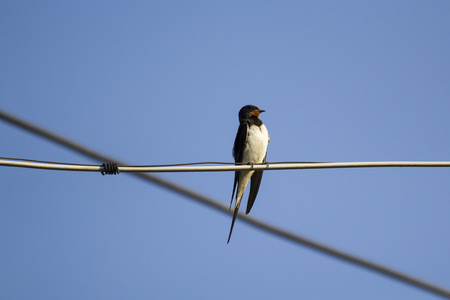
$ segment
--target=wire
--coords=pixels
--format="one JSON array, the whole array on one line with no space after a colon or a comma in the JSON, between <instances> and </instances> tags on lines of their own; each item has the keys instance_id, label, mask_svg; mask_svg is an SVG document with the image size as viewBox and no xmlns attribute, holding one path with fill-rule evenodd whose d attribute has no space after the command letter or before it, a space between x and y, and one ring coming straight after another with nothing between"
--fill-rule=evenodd
<instances>
[{"instance_id":1,"label":"wire","mask_svg":"<svg viewBox=\"0 0 450 300\"><path fill-rule=\"evenodd\" d=\"M210 164L225 165L246 165L245 163L223 162L193 162L191 163L184 163L170 164L148 165L144 165L142 166L151 167L162 167L177 166L200 165ZM65 163L61 162L57 162L38 160L19 158L0 157L0 159L11 160L25 161L32 162L47 163L56 164L79 165L85 165L83 164ZM282 162L270 162L270 164L290 164L299 163L297 164L304 163L323 163L325 162L320 162L298 161L284 161Z\"/></svg>"},{"instance_id":2,"label":"wire","mask_svg":"<svg viewBox=\"0 0 450 300\"><path fill-rule=\"evenodd\" d=\"M263 164L243 165L234 165L234 163L218 162L205 162L163 165L127 166L118 166L119 172L213 172L247 170L282 170L305 169L355 168L384 167L450 167L450 162L444 161L439 162L435 161L423 162L425 161L393 161L391 162L351 162L329 163L320 163L316 162L312 163L284 163L280 162ZM57 170L74 171L105 172L104 166L100 165L89 165L49 162L50 161L41 161L22 159L13 159L0 157L0 166L20 167L29 168ZM229 166L192 166L201 164L220 164Z\"/></svg>"},{"instance_id":3,"label":"wire","mask_svg":"<svg viewBox=\"0 0 450 300\"><path fill-rule=\"evenodd\" d=\"M289 232L243 214L238 214L238 217L243 221L265 231L288 240L295 243L303 245L323 253L381 274L444 297L450 299L450 291L443 288L400 272L355 256L346 253ZM46 130L8 114L0 110L0 118L14 125L34 133L86 156L102 161L114 161L123 165L123 163L82 146L68 139ZM165 188L214 208L224 213L231 214L227 205L224 205L210 198L171 182L149 174L141 173L131 173L133 175L150 182L155 183Z\"/></svg>"},{"instance_id":4,"label":"wire","mask_svg":"<svg viewBox=\"0 0 450 300\"><path fill-rule=\"evenodd\" d=\"M57 164L74 165L87 165L85 164L77 164L73 163L55 162L39 160L28 159L20 158L16 158L0 157L0 161L1 159L10 160L15 160L20 161L33 162L42 163Z\"/></svg>"}]
</instances>

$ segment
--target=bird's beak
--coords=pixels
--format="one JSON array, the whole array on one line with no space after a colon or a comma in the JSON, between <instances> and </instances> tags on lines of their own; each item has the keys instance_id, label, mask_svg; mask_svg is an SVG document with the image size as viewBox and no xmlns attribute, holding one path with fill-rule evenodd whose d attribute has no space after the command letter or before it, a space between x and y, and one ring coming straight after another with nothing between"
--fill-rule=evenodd
<instances>
[{"instance_id":1,"label":"bird's beak","mask_svg":"<svg viewBox=\"0 0 450 300\"><path fill-rule=\"evenodd\" d=\"M264 110L259 109L260 114L261 113L266 111Z\"/></svg>"}]
</instances>

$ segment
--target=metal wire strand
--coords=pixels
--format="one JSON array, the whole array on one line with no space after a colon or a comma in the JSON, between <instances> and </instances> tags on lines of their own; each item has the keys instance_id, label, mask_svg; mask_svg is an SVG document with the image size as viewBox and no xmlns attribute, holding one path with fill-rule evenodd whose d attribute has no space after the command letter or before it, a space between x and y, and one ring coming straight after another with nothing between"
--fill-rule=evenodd
<instances>
[{"instance_id":1,"label":"metal wire strand","mask_svg":"<svg viewBox=\"0 0 450 300\"><path fill-rule=\"evenodd\" d=\"M346 162L326 163L312 162L314 163L300 162L290 162L292 163L281 162L257 164L250 165L246 164L238 164L223 162L203 162L175 164L134 166L121 165L123 166L114 165L115 173L109 170L114 167L108 164L96 165L73 164L23 159L11 159L0 156L0 166L20 167L29 168L72 171L81 171L100 172L110 174L118 174L119 172L147 172L151 173L168 172L215 172L245 170L284 170L307 169L356 168L391 167L450 167L450 162L446 161L397 161L375 162ZM198 166L202 164L208 164L208 166Z\"/></svg>"}]
</instances>

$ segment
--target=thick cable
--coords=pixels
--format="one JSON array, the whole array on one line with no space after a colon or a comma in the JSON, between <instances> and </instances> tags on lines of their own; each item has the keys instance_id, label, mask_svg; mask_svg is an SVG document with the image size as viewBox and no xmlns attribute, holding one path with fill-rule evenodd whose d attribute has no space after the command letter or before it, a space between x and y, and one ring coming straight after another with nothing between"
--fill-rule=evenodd
<instances>
[{"instance_id":1,"label":"thick cable","mask_svg":"<svg viewBox=\"0 0 450 300\"><path fill-rule=\"evenodd\" d=\"M238 214L238 217L243 221L260 229L291 241L292 242L303 245L323 253L384 275L441 296L450 299L450 291L435 285L372 262L343 252L302 237L296 234L288 232L246 215ZM0 118L14 125L36 134L91 158L101 161L113 161L120 165L124 165L123 163L82 146L68 139L34 125L4 112L0 110ZM133 173L131 174L145 180L152 182L192 199L212 207L227 214L231 214L227 206L217 202L208 197L202 195L179 185L152 175L144 173Z\"/></svg>"}]
</instances>

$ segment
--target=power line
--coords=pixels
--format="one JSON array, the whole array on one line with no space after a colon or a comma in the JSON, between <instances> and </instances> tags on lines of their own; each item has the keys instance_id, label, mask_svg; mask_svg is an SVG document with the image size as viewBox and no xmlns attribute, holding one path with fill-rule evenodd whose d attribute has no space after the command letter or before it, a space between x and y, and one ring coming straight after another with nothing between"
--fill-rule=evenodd
<instances>
[{"instance_id":1,"label":"power line","mask_svg":"<svg viewBox=\"0 0 450 300\"><path fill-rule=\"evenodd\" d=\"M350 162L328 163L281 163L277 162L273 163L248 165L234 165L234 163L214 162L184 163L185 164L162 165L130 166L118 166L118 170L122 173L127 172L148 172L152 173L167 172L218 172L229 171L252 170L262 170L266 171L273 170L317 169L348 168L363 168L396 167L450 167L450 162L446 161L387 161L383 162ZM31 168L53 170L76 171L99 172L105 171L104 167L100 165L75 164L65 163L50 162L22 159L12 159L0 157L0 166ZM218 166L211 165L205 166L192 166L199 164L222 164Z\"/></svg>"},{"instance_id":2,"label":"power line","mask_svg":"<svg viewBox=\"0 0 450 300\"><path fill-rule=\"evenodd\" d=\"M422 289L444 297L450 299L450 291L443 288L389 268L349 254L300 236L281 229L246 215L238 214L238 217L243 221L265 231L288 240L295 243L303 245L323 253L384 275ZM68 139L34 125L4 112L0 110L0 118L14 125L34 133L77 152L100 161L113 161L121 165L126 165L117 160L82 146ZM155 183L165 188L192 199L212 207L224 213L231 214L227 206L217 202L208 197L202 195L179 185L150 174L142 173L131 173L133 175L150 182Z\"/></svg>"}]
</instances>

